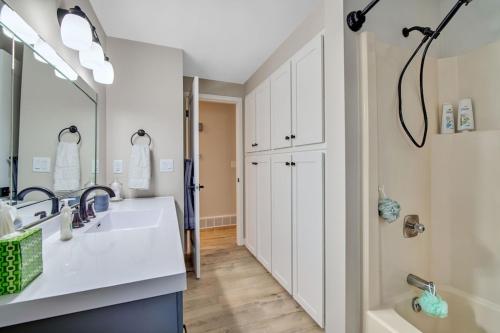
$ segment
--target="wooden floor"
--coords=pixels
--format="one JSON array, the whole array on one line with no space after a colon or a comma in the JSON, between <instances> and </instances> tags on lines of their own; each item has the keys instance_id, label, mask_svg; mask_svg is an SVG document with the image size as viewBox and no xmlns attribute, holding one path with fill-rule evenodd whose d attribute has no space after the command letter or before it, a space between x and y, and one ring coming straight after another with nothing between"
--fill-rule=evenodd
<instances>
[{"instance_id":1,"label":"wooden floor","mask_svg":"<svg viewBox=\"0 0 500 333\"><path fill-rule=\"evenodd\" d=\"M201 279L197 281L192 273L188 273L188 289L184 295L184 319L189 333L213 333L217 332L238 333L257 333L264 332L268 333L293 332L323 332L292 298L257 261L248 251L245 247L236 247L236 228L231 228L206 229L201 232L202 245L201 249L202 259Z\"/></svg>"}]
</instances>

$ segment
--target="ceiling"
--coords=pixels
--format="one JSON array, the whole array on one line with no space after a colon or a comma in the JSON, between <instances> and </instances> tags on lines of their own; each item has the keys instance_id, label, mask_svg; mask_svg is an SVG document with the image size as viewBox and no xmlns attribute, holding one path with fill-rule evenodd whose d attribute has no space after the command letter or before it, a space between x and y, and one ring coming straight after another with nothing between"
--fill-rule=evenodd
<instances>
[{"instance_id":1,"label":"ceiling","mask_svg":"<svg viewBox=\"0 0 500 333\"><path fill-rule=\"evenodd\" d=\"M130 0L90 0L103 28L108 36L184 49L184 75L229 82L244 83L295 29L307 16L316 4L323 0L148 0L144 1Z\"/></svg>"}]
</instances>

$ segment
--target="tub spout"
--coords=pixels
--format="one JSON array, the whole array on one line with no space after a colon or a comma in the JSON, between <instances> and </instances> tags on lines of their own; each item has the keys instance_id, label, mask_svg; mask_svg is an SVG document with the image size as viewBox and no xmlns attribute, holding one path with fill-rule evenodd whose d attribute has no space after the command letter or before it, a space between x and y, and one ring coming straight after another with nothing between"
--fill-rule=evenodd
<instances>
[{"instance_id":1,"label":"tub spout","mask_svg":"<svg viewBox=\"0 0 500 333\"><path fill-rule=\"evenodd\" d=\"M407 283L410 285L420 289L424 291L428 291L435 295L436 294L436 290L434 282L428 281L425 280L415 275L411 274L410 273L407 277Z\"/></svg>"}]
</instances>

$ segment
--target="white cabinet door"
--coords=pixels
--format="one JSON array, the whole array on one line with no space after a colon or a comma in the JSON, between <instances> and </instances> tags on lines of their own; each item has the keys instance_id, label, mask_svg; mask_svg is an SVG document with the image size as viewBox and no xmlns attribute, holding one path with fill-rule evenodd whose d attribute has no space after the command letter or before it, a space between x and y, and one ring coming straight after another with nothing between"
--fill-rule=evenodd
<instances>
[{"instance_id":1,"label":"white cabinet door","mask_svg":"<svg viewBox=\"0 0 500 333\"><path fill-rule=\"evenodd\" d=\"M324 290L324 196L324 169L323 154L319 152L304 152L302 153L294 153L292 157L293 211L293 220L294 234L293 243L294 255L293 295L297 301L319 325L323 326L324 318L323 300Z\"/></svg>"},{"instance_id":2,"label":"white cabinet door","mask_svg":"<svg viewBox=\"0 0 500 333\"><path fill-rule=\"evenodd\" d=\"M294 146L320 143L324 141L324 124L323 91L323 40L322 36L318 36L310 42L295 55L292 59L292 94L293 98L292 107L292 118L294 141Z\"/></svg>"},{"instance_id":3,"label":"white cabinet door","mask_svg":"<svg viewBox=\"0 0 500 333\"><path fill-rule=\"evenodd\" d=\"M255 151L262 151L270 149L270 87L269 80L265 80L255 91L255 132L256 142Z\"/></svg>"},{"instance_id":4,"label":"white cabinet door","mask_svg":"<svg viewBox=\"0 0 500 333\"><path fill-rule=\"evenodd\" d=\"M247 158L245 168L245 240L245 244L249 251L255 256L257 255L257 166L257 162L252 158Z\"/></svg>"},{"instance_id":5,"label":"white cabinet door","mask_svg":"<svg viewBox=\"0 0 500 333\"><path fill-rule=\"evenodd\" d=\"M291 87L291 64L288 60L284 65L279 68L270 78L271 100L271 148L275 149L289 147L292 145L291 135L292 133L292 126Z\"/></svg>"},{"instance_id":6,"label":"white cabinet door","mask_svg":"<svg viewBox=\"0 0 500 333\"><path fill-rule=\"evenodd\" d=\"M245 152L251 152L255 150L256 138L255 136L256 132L256 124L255 101L255 92L252 92L245 97L245 108L244 112L245 116Z\"/></svg>"},{"instance_id":7,"label":"white cabinet door","mask_svg":"<svg viewBox=\"0 0 500 333\"><path fill-rule=\"evenodd\" d=\"M264 267L270 271L271 271L271 264L272 260L271 255L271 239L272 235L271 222L271 179L270 156L262 156L257 158L256 157L257 169L257 192L256 197L257 205L257 257Z\"/></svg>"},{"instance_id":8,"label":"white cabinet door","mask_svg":"<svg viewBox=\"0 0 500 333\"><path fill-rule=\"evenodd\" d=\"M284 154L282 155L276 155L272 156L271 168L272 190L272 273L276 280L292 295L292 179L291 154Z\"/></svg>"}]
</instances>

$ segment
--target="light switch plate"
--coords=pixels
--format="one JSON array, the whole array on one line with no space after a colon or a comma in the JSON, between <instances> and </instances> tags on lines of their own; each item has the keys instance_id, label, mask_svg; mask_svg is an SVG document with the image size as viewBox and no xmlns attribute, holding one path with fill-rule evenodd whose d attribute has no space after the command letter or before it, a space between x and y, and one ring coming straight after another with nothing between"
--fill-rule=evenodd
<instances>
[{"instance_id":1,"label":"light switch plate","mask_svg":"<svg viewBox=\"0 0 500 333\"><path fill-rule=\"evenodd\" d=\"M113 160L113 173L115 174L119 174L123 173L123 160Z\"/></svg>"},{"instance_id":2,"label":"light switch plate","mask_svg":"<svg viewBox=\"0 0 500 333\"><path fill-rule=\"evenodd\" d=\"M171 159L160 159L160 172L173 172L174 170L174 161Z\"/></svg>"},{"instance_id":3,"label":"light switch plate","mask_svg":"<svg viewBox=\"0 0 500 333\"><path fill-rule=\"evenodd\" d=\"M33 157L33 172L42 173L49 173L51 170L51 159L48 157Z\"/></svg>"}]
</instances>

